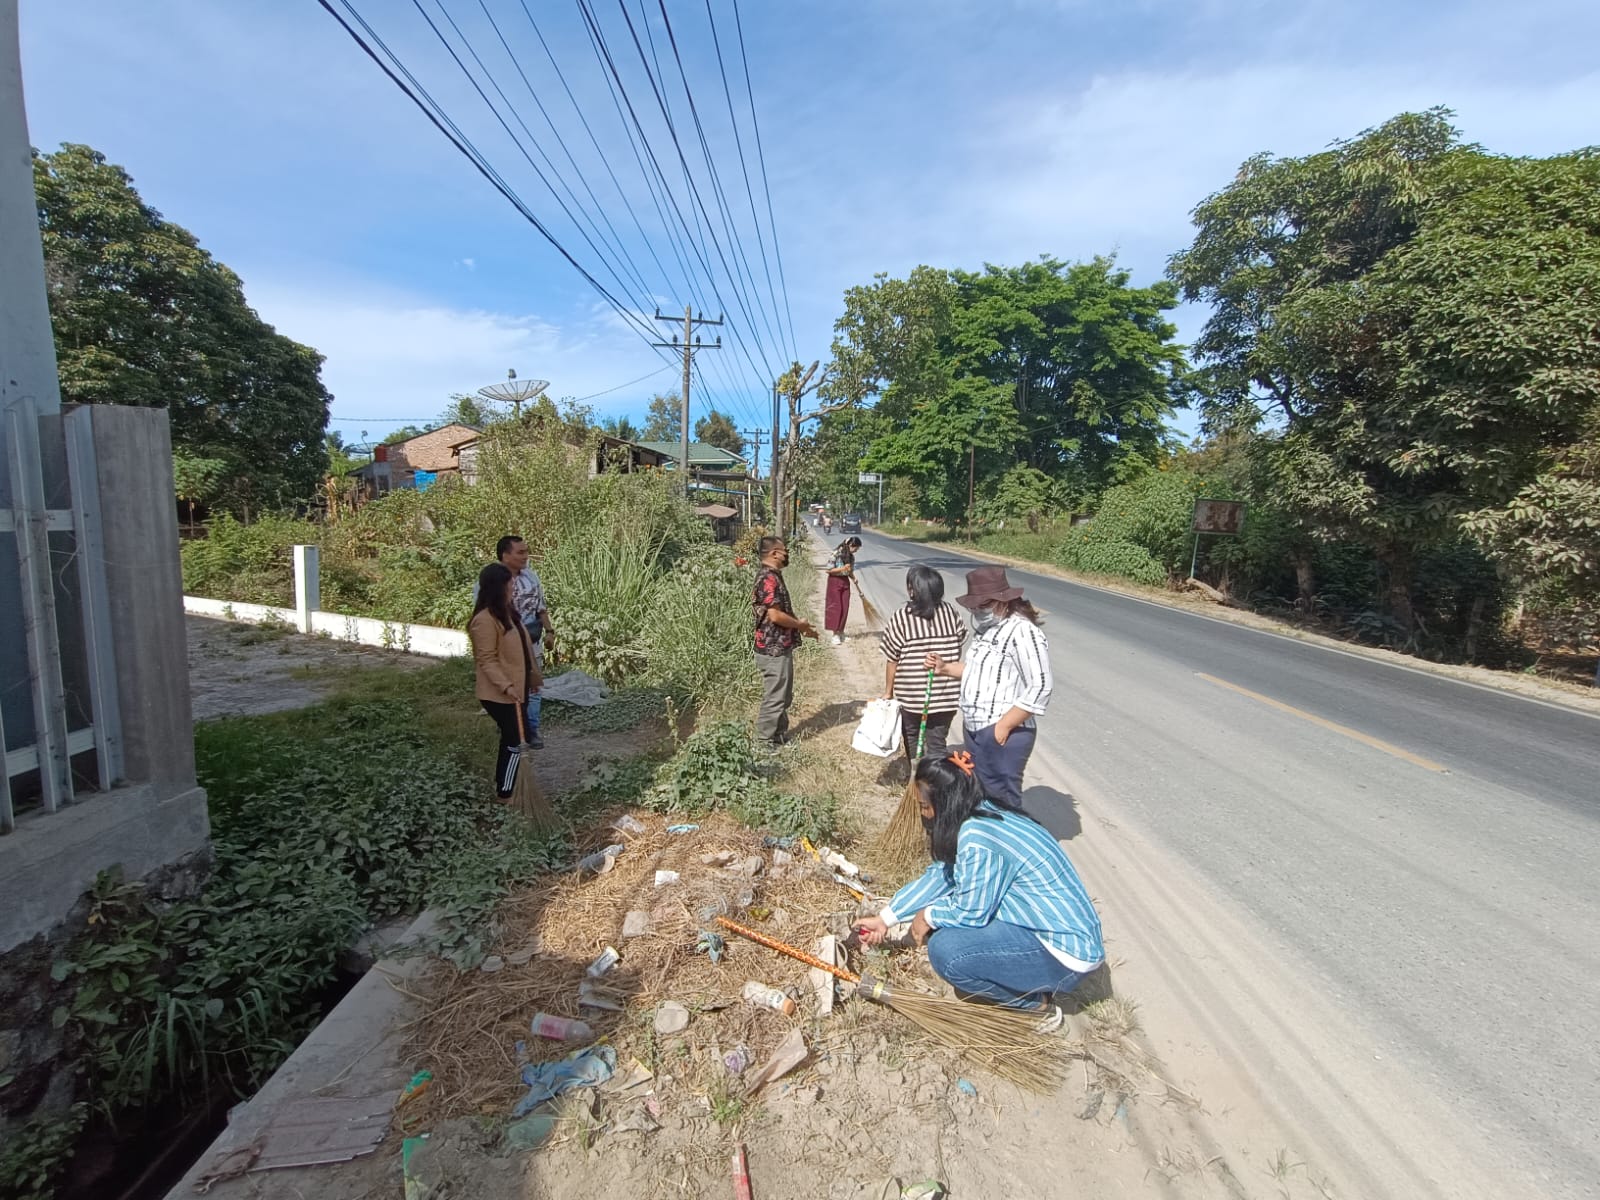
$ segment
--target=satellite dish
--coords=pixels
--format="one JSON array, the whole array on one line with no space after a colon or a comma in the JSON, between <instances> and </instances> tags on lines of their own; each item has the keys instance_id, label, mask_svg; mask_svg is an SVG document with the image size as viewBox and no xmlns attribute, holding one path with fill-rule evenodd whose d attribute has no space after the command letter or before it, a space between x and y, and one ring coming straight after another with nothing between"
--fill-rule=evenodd
<instances>
[{"instance_id":1,"label":"satellite dish","mask_svg":"<svg viewBox=\"0 0 1600 1200\"><path fill-rule=\"evenodd\" d=\"M477 394L488 400L513 405L514 416L520 416L520 409L523 403L539 396L549 387L549 380L519 380L514 369L508 372L507 381L480 388Z\"/></svg>"}]
</instances>

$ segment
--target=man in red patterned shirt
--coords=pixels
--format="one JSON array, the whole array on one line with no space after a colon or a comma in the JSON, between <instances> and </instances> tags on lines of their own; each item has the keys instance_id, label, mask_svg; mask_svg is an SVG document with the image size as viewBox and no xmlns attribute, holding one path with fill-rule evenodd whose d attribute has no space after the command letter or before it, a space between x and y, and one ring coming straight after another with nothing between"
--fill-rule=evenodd
<instances>
[{"instance_id":1,"label":"man in red patterned shirt","mask_svg":"<svg viewBox=\"0 0 1600 1200\"><path fill-rule=\"evenodd\" d=\"M788 710L793 694L793 652L802 636L818 638L817 631L807 622L796 618L781 572L789 560L787 545L782 538L768 535L757 544L762 564L755 581L753 600L755 660L763 681L763 696L756 723L756 739L772 748L786 740L788 725Z\"/></svg>"}]
</instances>

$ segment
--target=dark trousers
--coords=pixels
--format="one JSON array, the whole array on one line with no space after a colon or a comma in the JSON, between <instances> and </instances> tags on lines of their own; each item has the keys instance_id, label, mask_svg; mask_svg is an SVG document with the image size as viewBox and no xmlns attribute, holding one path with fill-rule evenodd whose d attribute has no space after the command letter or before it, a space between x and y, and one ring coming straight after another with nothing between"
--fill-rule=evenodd
<instances>
[{"instance_id":1,"label":"dark trousers","mask_svg":"<svg viewBox=\"0 0 1600 1200\"><path fill-rule=\"evenodd\" d=\"M986 796L1003 804L1020 808L1024 770L1035 744L1037 735L1035 728L1019 728L1012 731L1004 745L997 744L993 735L994 725L966 733L965 748L971 753L976 776Z\"/></svg>"},{"instance_id":2,"label":"dark trousers","mask_svg":"<svg viewBox=\"0 0 1600 1200\"><path fill-rule=\"evenodd\" d=\"M935 758L945 756L949 734L956 712L928 712L926 729L923 735L923 757ZM916 760L918 735L922 720L921 709L902 708L901 714L904 751L908 760L914 764Z\"/></svg>"},{"instance_id":3,"label":"dark trousers","mask_svg":"<svg viewBox=\"0 0 1600 1200\"><path fill-rule=\"evenodd\" d=\"M518 725L516 704L479 700L482 707L495 722L498 728L500 744L494 776L497 797L503 799L509 797L513 790L520 761L520 746L522 741Z\"/></svg>"}]
</instances>

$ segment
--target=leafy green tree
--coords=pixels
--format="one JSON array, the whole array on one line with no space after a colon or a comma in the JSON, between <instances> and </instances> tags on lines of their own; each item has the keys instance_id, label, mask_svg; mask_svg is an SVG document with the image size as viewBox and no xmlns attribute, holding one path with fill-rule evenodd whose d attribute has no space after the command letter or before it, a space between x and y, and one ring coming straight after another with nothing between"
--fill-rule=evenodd
<instances>
[{"instance_id":1,"label":"leafy green tree","mask_svg":"<svg viewBox=\"0 0 1600 1200\"><path fill-rule=\"evenodd\" d=\"M625 416L606 418L599 427L603 433L623 441L638 441L644 436L638 428L634 426L629 418Z\"/></svg>"},{"instance_id":2,"label":"leafy green tree","mask_svg":"<svg viewBox=\"0 0 1600 1200\"><path fill-rule=\"evenodd\" d=\"M672 441L681 439L681 396L657 394L649 402L643 434L644 440Z\"/></svg>"},{"instance_id":3,"label":"leafy green tree","mask_svg":"<svg viewBox=\"0 0 1600 1200\"><path fill-rule=\"evenodd\" d=\"M173 455L174 490L177 498L187 506L189 527L193 531L196 505L209 504L218 496L228 469L228 463L220 459L194 457L181 451L175 451Z\"/></svg>"},{"instance_id":4,"label":"leafy green tree","mask_svg":"<svg viewBox=\"0 0 1600 1200\"><path fill-rule=\"evenodd\" d=\"M1167 282L1136 289L1109 258L1074 264L1048 258L1013 268L988 266L981 273L918 267L905 281L884 277L846 292L845 313L837 323L830 383L833 394L859 399L874 396L886 427L859 465L912 479L933 511L952 518L966 512L969 468L987 497L1019 463L1047 479L1063 502L1088 496L1148 468L1166 449L1165 419L1185 397L1186 365L1164 313L1176 304L1176 289Z\"/></svg>"},{"instance_id":5,"label":"leafy green tree","mask_svg":"<svg viewBox=\"0 0 1600 1200\"><path fill-rule=\"evenodd\" d=\"M451 395L449 403L432 425L436 428L451 424L460 424L481 430L497 420L504 419L504 413L494 411L480 398L472 395L459 393Z\"/></svg>"},{"instance_id":6,"label":"leafy green tree","mask_svg":"<svg viewBox=\"0 0 1600 1200\"><path fill-rule=\"evenodd\" d=\"M1171 263L1187 298L1212 302L1215 310L1196 348L1213 386L1203 414L1211 428L1266 429L1254 444L1266 490L1316 537L1354 539L1371 548L1384 570L1386 607L1408 637L1414 627L1412 591L1419 552L1452 539L1464 520L1503 509L1571 444L1600 400L1600 350L1594 338L1594 296L1600 293L1600 158L1588 151L1541 160L1502 158L1461 143L1444 110L1402 116L1330 150L1301 159L1252 158L1231 185L1196 209L1196 242Z\"/></svg>"},{"instance_id":7,"label":"leafy green tree","mask_svg":"<svg viewBox=\"0 0 1600 1200\"><path fill-rule=\"evenodd\" d=\"M715 446L742 457L745 452L745 443L732 418L713 409L708 415L697 420L694 427L694 439L699 442Z\"/></svg>"},{"instance_id":8,"label":"leafy green tree","mask_svg":"<svg viewBox=\"0 0 1600 1200\"><path fill-rule=\"evenodd\" d=\"M215 502L247 511L253 506L304 502L314 494L327 466L323 435L330 396L320 381L321 355L279 334L247 305L239 278L200 247L195 237L142 202L127 173L87 146L67 144L54 154L34 154L34 176L63 400L75 403L116 403L166 408L170 416L174 447L191 458L226 462L226 485Z\"/></svg>"},{"instance_id":9,"label":"leafy green tree","mask_svg":"<svg viewBox=\"0 0 1600 1200\"><path fill-rule=\"evenodd\" d=\"M394 445L422 435L426 430L414 424L408 424L397 428L388 434L382 439L381 444L386 445Z\"/></svg>"}]
</instances>

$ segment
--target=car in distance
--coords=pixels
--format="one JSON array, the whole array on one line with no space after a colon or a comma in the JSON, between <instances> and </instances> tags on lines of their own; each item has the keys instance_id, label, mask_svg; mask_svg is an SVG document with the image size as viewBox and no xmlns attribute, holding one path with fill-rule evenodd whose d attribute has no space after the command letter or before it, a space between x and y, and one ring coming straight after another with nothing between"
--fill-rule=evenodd
<instances>
[{"instance_id":1,"label":"car in distance","mask_svg":"<svg viewBox=\"0 0 1600 1200\"><path fill-rule=\"evenodd\" d=\"M847 513L841 519L840 528L842 533L860 533L862 526L862 518L860 513Z\"/></svg>"}]
</instances>

